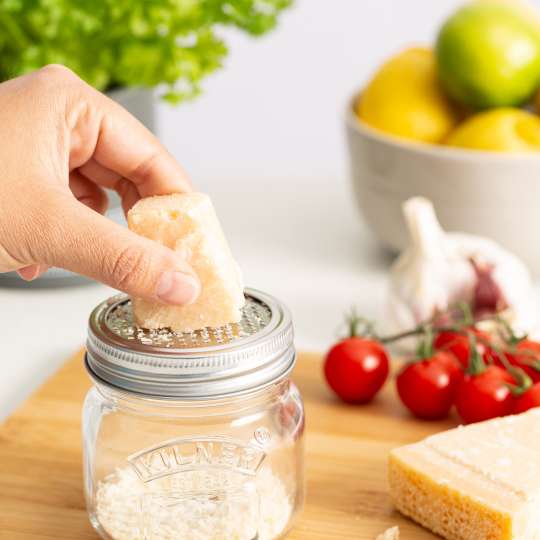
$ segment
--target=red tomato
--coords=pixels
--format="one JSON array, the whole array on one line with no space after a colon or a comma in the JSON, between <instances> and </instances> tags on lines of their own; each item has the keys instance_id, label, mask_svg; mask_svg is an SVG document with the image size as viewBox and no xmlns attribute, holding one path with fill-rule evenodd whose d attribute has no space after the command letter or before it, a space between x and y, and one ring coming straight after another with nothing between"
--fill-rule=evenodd
<instances>
[{"instance_id":1,"label":"red tomato","mask_svg":"<svg viewBox=\"0 0 540 540\"><path fill-rule=\"evenodd\" d=\"M460 368L452 354L444 351L438 351L430 358L411 363L404 367L398 376L396 382L398 394L404 405L410 410L412 414L420 418L433 420L446 417L451 408L459 385L463 375Z\"/></svg>"},{"instance_id":2,"label":"red tomato","mask_svg":"<svg viewBox=\"0 0 540 540\"><path fill-rule=\"evenodd\" d=\"M524 370L535 383L540 381L540 369L540 343L532 340L524 339L518 343L516 347L517 351L511 354L507 353L506 355L510 363ZM523 351L523 354L519 354L519 351Z\"/></svg>"},{"instance_id":3,"label":"red tomato","mask_svg":"<svg viewBox=\"0 0 540 540\"><path fill-rule=\"evenodd\" d=\"M478 375L467 374L458 389L455 402L458 413L465 423L478 422L512 413L513 399L508 383L516 383L511 375L499 366L491 365Z\"/></svg>"},{"instance_id":4,"label":"red tomato","mask_svg":"<svg viewBox=\"0 0 540 540\"><path fill-rule=\"evenodd\" d=\"M330 349L326 357L324 371L327 382L334 392L344 401L350 403L365 403L371 400L384 384L389 372L389 360L385 349L379 342L369 339L357 337L352 337L343 340Z\"/></svg>"},{"instance_id":5,"label":"red tomato","mask_svg":"<svg viewBox=\"0 0 540 540\"><path fill-rule=\"evenodd\" d=\"M540 406L540 383L536 383L523 394L517 398L516 398L514 402L513 413L517 414L522 413L530 409Z\"/></svg>"},{"instance_id":6,"label":"red tomato","mask_svg":"<svg viewBox=\"0 0 540 540\"><path fill-rule=\"evenodd\" d=\"M432 357L433 360L440 363L446 367L451 378L453 384L458 385L462 382L464 375L464 371L462 366L460 362L456 359L454 355L445 351L436 351ZM457 391L457 385L456 388Z\"/></svg>"},{"instance_id":7,"label":"red tomato","mask_svg":"<svg viewBox=\"0 0 540 540\"><path fill-rule=\"evenodd\" d=\"M459 361L465 370L468 367L470 355L470 345L468 336L457 332L446 331L438 334L433 342L436 349L445 350L451 352ZM492 352L484 342L491 340L489 334L476 329L470 329L478 339L477 342L477 351L487 360L492 356Z\"/></svg>"}]
</instances>

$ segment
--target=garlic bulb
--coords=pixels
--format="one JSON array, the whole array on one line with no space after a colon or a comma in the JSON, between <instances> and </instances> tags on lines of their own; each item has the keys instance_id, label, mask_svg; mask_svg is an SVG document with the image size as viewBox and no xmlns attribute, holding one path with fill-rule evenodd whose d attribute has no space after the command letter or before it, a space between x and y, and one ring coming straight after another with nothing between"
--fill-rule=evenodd
<instances>
[{"instance_id":1,"label":"garlic bulb","mask_svg":"<svg viewBox=\"0 0 540 540\"><path fill-rule=\"evenodd\" d=\"M517 257L489 239L462 233L446 233L441 227L436 217L433 206L429 200L420 197L416 197L404 202L403 209L411 240L410 244L399 257L392 267L391 272L386 319L389 332L396 332L408 330L463 301L473 306L476 315L501 311L516 332L530 332L536 329L537 315L533 299L531 279L527 268Z\"/></svg>"}]
</instances>

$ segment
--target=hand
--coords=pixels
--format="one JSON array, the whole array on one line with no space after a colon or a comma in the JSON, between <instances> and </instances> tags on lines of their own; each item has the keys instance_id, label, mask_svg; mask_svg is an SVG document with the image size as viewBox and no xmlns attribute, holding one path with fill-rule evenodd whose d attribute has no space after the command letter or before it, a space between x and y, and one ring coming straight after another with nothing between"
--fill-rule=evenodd
<instances>
[{"instance_id":1,"label":"hand","mask_svg":"<svg viewBox=\"0 0 540 540\"><path fill-rule=\"evenodd\" d=\"M104 187L118 191L125 212L141 197L191 190L186 174L151 133L124 109L85 83L63 66L47 66L37 72L0 84L0 272L17 271L26 280L34 279L51 266L61 267L95 279L133 295L172 304L190 303L198 294L200 285L192 269L174 251L137 235L102 216L108 206Z\"/></svg>"}]
</instances>

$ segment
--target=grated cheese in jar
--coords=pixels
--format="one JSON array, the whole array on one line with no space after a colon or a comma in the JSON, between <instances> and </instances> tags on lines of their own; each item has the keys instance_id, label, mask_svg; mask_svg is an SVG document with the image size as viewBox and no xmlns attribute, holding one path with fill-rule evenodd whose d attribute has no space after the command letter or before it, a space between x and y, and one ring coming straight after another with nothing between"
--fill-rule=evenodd
<instances>
[{"instance_id":1,"label":"grated cheese in jar","mask_svg":"<svg viewBox=\"0 0 540 540\"><path fill-rule=\"evenodd\" d=\"M113 540L254 540L273 540L282 534L291 516L292 505L282 482L269 467L262 467L255 477L246 477L232 471L205 469L184 472L145 483L141 481L131 467L119 469L99 483L96 495L97 517L102 527Z\"/></svg>"},{"instance_id":2,"label":"grated cheese in jar","mask_svg":"<svg viewBox=\"0 0 540 540\"><path fill-rule=\"evenodd\" d=\"M276 540L283 537L294 524L304 503L304 449L305 415L300 393L290 378L296 357L290 313L280 302L263 292L245 289L241 320L235 324L183 334L166 329L143 330L134 323L130 298L123 295L106 300L96 307L90 317L85 363L93 383L86 397L83 409L84 486L90 522L102 538L109 540Z\"/></svg>"}]
</instances>

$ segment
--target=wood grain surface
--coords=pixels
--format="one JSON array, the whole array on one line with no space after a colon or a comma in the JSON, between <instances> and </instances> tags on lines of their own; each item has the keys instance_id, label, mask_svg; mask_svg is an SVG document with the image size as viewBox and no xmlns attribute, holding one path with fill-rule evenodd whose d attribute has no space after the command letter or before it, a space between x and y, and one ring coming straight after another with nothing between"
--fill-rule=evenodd
<instances>
[{"instance_id":1,"label":"wood grain surface","mask_svg":"<svg viewBox=\"0 0 540 540\"><path fill-rule=\"evenodd\" d=\"M304 398L307 417L307 463L308 491L306 507L298 524L288 536L288 540L372 540L389 526L400 525L403 540L422 540L436 538L393 510L387 493L386 464L388 452L395 446L416 441L430 434L456 425L455 419L436 423L421 422L410 418L397 401L393 382L388 382L384 390L372 404L365 406L347 406L337 401L326 388L321 373L321 359L316 355L301 354L294 376ZM0 427L0 538L8 540L95 540L99 538L88 522L84 503L82 481L80 419L82 401L90 385L79 353L72 359Z\"/></svg>"}]
</instances>

